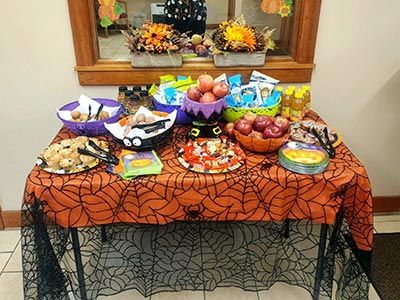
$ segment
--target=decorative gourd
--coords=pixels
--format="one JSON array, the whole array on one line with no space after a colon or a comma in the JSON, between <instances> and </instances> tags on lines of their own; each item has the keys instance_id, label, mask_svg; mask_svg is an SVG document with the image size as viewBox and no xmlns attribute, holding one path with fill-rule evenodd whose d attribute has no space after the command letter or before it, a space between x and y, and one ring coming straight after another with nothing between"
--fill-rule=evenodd
<instances>
[{"instance_id":1,"label":"decorative gourd","mask_svg":"<svg viewBox=\"0 0 400 300\"><path fill-rule=\"evenodd\" d=\"M261 10L266 13L269 14L274 14L278 13L280 8L285 5L285 0L263 0L261 4Z\"/></svg>"}]
</instances>

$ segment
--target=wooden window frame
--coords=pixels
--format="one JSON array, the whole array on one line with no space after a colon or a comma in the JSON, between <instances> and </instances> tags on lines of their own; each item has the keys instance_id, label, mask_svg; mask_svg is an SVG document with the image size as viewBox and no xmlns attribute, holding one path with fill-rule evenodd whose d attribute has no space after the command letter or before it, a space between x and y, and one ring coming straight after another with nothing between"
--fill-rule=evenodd
<instances>
[{"instance_id":1,"label":"wooden window frame","mask_svg":"<svg viewBox=\"0 0 400 300\"><path fill-rule=\"evenodd\" d=\"M213 76L225 73L229 76L240 73L244 82L248 81L251 73L254 69L278 79L282 82L310 82L312 73L315 66L314 57L320 10L322 0L297 0L295 17L291 19L294 23L289 45L291 56L267 56L265 65L260 67L239 67L219 68L215 67L212 61L200 62L184 62L181 68L145 69L138 69L132 68L129 61L108 61L99 59L99 50L94 12L93 0L68 0L69 11L76 59L76 65L75 70L77 71L80 85L128 85L153 83L158 83L160 75L170 74L186 76L190 75L194 78L205 72Z\"/></svg>"}]
</instances>

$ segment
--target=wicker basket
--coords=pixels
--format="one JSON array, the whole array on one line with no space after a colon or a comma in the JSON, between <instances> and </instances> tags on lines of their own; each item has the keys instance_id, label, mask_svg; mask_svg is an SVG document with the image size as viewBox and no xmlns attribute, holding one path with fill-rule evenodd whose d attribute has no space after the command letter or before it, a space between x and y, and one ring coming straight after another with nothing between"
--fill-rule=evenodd
<instances>
[{"instance_id":1,"label":"wicker basket","mask_svg":"<svg viewBox=\"0 0 400 300\"><path fill-rule=\"evenodd\" d=\"M99 103L109 107L118 107L118 110L116 114L107 119L97 121L85 122L73 122L69 120L62 119L57 112L57 116L64 124L67 127L77 135L92 136L96 136L101 135L107 133L107 129L105 128L104 123L113 123L118 121L120 116L124 110L123 106L118 102L114 100L110 99L100 98L92 98ZM72 111L79 106L79 101L74 101L60 108L60 110L65 110Z\"/></svg>"},{"instance_id":2,"label":"wicker basket","mask_svg":"<svg viewBox=\"0 0 400 300\"><path fill-rule=\"evenodd\" d=\"M258 139L254 137L248 136L242 134L238 131L234 129L234 134L236 139L242 147L249 150L254 152L261 153L273 152L278 151L281 146L285 144L290 137L290 131L287 132L283 137L277 138L262 139Z\"/></svg>"}]
</instances>

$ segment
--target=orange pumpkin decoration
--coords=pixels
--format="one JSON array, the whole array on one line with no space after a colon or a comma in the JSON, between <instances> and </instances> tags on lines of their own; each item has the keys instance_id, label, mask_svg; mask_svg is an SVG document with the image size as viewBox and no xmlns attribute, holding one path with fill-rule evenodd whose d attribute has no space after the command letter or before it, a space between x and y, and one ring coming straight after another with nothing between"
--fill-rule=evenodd
<instances>
[{"instance_id":1,"label":"orange pumpkin decoration","mask_svg":"<svg viewBox=\"0 0 400 300\"><path fill-rule=\"evenodd\" d=\"M285 5L285 0L263 0L261 4L261 10L264 12L268 14L274 14L278 13L281 7Z\"/></svg>"}]
</instances>

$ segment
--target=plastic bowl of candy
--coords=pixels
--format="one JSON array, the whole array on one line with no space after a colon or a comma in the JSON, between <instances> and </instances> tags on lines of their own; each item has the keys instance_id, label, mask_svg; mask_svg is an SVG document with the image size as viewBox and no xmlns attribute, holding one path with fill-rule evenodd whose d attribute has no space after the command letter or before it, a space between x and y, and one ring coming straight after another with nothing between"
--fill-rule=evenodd
<instances>
[{"instance_id":1,"label":"plastic bowl of candy","mask_svg":"<svg viewBox=\"0 0 400 300\"><path fill-rule=\"evenodd\" d=\"M177 115L175 123L178 124L191 124L193 120L192 119L187 113L181 110L181 105L176 105L163 103L159 101L154 97L153 98L153 105L155 110L163 112L170 113L175 110L177 111Z\"/></svg>"},{"instance_id":2,"label":"plastic bowl of candy","mask_svg":"<svg viewBox=\"0 0 400 300\"><path fill-rule=\"evenodd\" d=\"M290 128L286 133L286 134L281 137L277 138L270 138L262 139L251 136L245 135L241 133L237 130L233 130L236 139L242 147L253 152L261 153L274 152L276 151L288 141L290 137Z\"/></svg>"},{"instance_id":3,"label":"plastic bowl of candy","mask_svg":"<svg viewBox=\"0 0 400 300\"><path fill-rule=\"evenodd\" d=\"M221 98L214 102L206 103L197 102L192 100L185 96L183 103L181 107L182 111L186 112L193 120L202 123L208 123L206 124L214 123L220 120L224 111L228 107L225 98Z\"/></svg>"},{"instance_id":4,"label":"plastic bowl of candy","mask_svg":"<svg viewBox=\"0 0 400 300\"><path fill-rule=\"evenodd\" d=\"M80 105L79 101L75 101L65 105L59 109L57 113L57 117L63 122L65 126L78 135L91 136L97 136L108 132L104 125L105 122L110 123L117 122L124 110L123 106L118 102L114 100L110 99L102 98L93 98L93 99L99 108L102 104L102 110L99 114L99 118L92 118L87 121L77 118L73 118L75 113L74 112L84 115L79 110ZM90 115L96 115L98 109L93 109ZM72 112L69 114L67 113Z\"/></svg>"},{"instance_id":5,"label":"plastic bowl of candy","mask_svg":"<svg viewBox=\"0 0 400 300\"><path fill-rule=\"evenodd\" d=\"M245 108L233 107L229 107L225 110L224 111L222 115L225 120L229 122L233 122L242 117L245 113L250 111L251 112L255 113L258 115L266 115L274 117L277 113L280 105L281 99L279 99L276 103L270 106L265 107Z\"/></svg>"}]
</instances>

